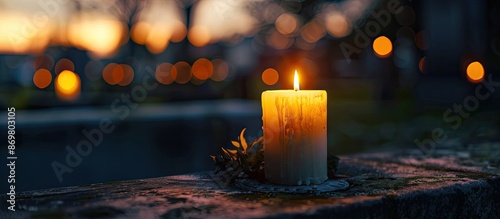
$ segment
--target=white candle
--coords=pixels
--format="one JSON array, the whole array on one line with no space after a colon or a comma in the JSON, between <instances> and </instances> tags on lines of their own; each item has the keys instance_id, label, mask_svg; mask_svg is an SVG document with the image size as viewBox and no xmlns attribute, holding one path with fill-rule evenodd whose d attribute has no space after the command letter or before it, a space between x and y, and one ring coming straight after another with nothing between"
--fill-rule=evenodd
<instances>
[{"instance_id":1,"label":"white candle","mask_svg":"<svg viewBox=\"0 0 500 219\"><path fill-rule=\"evenodd\" d=\"M264 142L265 174L267 180L272 183L288 185L317 184L324 182L327 178L327 144L326 127L327 115L326 111L327 105L327 93L323 90L299 90L297 72L295 72L294 83L294 90L278 90L266 91L262 93L263 122Z\"/></svg>"}]
</instances>

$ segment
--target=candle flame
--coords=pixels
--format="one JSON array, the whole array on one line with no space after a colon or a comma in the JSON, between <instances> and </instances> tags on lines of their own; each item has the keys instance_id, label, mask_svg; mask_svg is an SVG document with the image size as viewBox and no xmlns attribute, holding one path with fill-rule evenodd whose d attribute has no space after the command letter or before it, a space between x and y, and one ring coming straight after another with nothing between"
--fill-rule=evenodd
<instances>
[{"instance_id":1,"label":"candle flame","mask_svg":"<svg viewBox=\"0 0 500 219\"><path fill-rule=\"evenodd\" d=\"M295 70L294 79L294 90L297 91L299 90L299 82L297 70Z\"/></svg>"}]
</instances>

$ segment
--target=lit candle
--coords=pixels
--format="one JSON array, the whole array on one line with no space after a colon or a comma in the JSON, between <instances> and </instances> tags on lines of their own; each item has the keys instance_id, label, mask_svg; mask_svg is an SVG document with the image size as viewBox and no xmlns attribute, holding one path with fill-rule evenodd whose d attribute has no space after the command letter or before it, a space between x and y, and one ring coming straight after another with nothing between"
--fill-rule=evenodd
<instances>
[{"instance_id":1,"label":"lit candle","mask_svg":"<svg viewBox=\"0 0 500 219\"><path fill-rule=\"evenodd\" d=\"M297 71L295 71L294 82L294 90L278 90L266 91L262 93L263 122L264 142L265 174L267 180L272 183L288 185L317 184L324 182L327 178L327 144L326 127L327 115L326 111L327 105L327 93L323 90L299 90Z\"/></svg>"}]
</instances>

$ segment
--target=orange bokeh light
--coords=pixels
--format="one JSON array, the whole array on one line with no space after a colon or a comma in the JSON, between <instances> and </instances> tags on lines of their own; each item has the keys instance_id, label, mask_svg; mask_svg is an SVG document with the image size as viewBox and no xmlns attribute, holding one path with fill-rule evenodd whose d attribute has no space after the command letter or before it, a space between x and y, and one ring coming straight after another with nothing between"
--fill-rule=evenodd
<instances>
[{"instance_id":1,"label":"orange bokeh light","mask_svg":"<svg viewBox=\"0 0 500 219\"><path fill-rule=\"evenodd\" d=\"M150 32L146 40L146 46L149 51L154 54L158 54L162 52L168 47L171 35L171 31L170 33L168 29L159 25L156 25Z\"/></svg>"},{"instance_id":2,"label":"orange bokeh light","mask_svg":"<svg viewBox=\"0 0 500 219\"><path fill-rule=\"evenodd\" d=\"M422 57L424 58L421 58L418 64L419 66L420 71L423 73L425 73L426 67L426 57Z\"/></svg>"},{"instance_id":3,"label":"orange bokeh light","mask_svg":"<svg viewBox=\"0 0 500 219\"><path fill-rule=\"evenodd\" d=\"M213 66L211 62L207 59L203 58L200 58L193 64L192 69L193 76L200 80L205 80L209 79L212 75L213 71Z\"/></svg>"},{"instance_id":4,"label":"orange bokeh light","mask_svg":"<svg viewBox=\"0 0 500 219\"><path fill-rule=\"evenodd\" d=\"M176 21L175 23L174 21L175 30L172 35L171 37L171 41L174 42L180 42L185 38L187 33L187 29L185 25L185 24L180 21Z\"/></svg>"},{"instance_id":5,"label":"orange bokeh light","mask_svg":"<svg viewBox=\"0 0 500 219\"><path fill-rule=\"evenodd\" d=\"M41 89L45 88L50 85L50 84L52 80L52 75L49 70L45 69L42 68L42 69L37 70L33 76L33 81L36 87L40 88Z\"/></svg>"},{"instance_id":6,"label":"orange bokeh light","mask_svg":"<svg viewBox=\"0 0 500 219\"><path fill-rule=\"evenodd\" d=\"M187 62L181 61L179 62L178 62L172 67L171 74L175 81L176 82L180 84L185 84L189 82L192 76L191 67Z\"/></svg>"},{"instance_id":7,"label":"orange bokeh light","mask_svg":"<svg viewBox=\"0 0 500 219\"><path fill-rule=\"evenodd\" d=\"M276 29L277 29L281 34L286 35L290 34L294 32L298 29L299 22L298 18L294 15L290 13L285 13L283 14L282 14L276 19L275 24Z\"/></svg>"},{"instance_id":8,"label":"orange bokeh light","mask_svg":"<svg viewBox=\"0 0 500 219\"><path fill-rule=\"evenodd\" d=\"M277 71L273 68L266 68L268 69L264 70L261 77L263 82L268 85L272 85L276 84L279 79L279 75Z\"/></svg>"},{"instance_id":9,"label":"orange bokeh light","mask_svg":"<svg viewBox=\"0 0 500 219\"><path fill-rule=\"evenodd\" d=\"M130 84L133 80L134 76L134 71L130 65L125 64L121 64L120 63L119 68L120 66L123 72L123 76L119 82L117 83L121 86L126 86ZM115 67L116 68L119 66Z\"/></svg>"},{"instance_id":10,"label":"orange bokeh light","mask_svg":"<svg viewBox=\"0 0 500 219\"><path fill-rule=\"evenodd\" d=\"M384 36L379 36L381 37L376 38L373 43L373 49L375 53L378 57L384 58L389 56L391 54L392 50L392 43L390 39Z\"/></svg>"},{"instance_id":11,"label":"orange bokeh light","mask_svg":"<svg viewBox=\"0 0 500 219\"><path fill-rule=\"evenodd\" d=\"M102 76L105 82L111 85L113 85L117 84L117 83L114 78L114 75L113 77L115 67L119 65L115 63L110 63L104 67L103 71Z\"/></svg>"},{"instance_id":12,"label":"orange bokeh light","mask_svg":"<svg viewBox=\"0 0 500 219\"><path fill-rule=\"evenodd\" d=\"M320 22L316 20L313 20L302 27L301 36L304 40L305 41L309 43L314 43L318 41L320 39L325 36L326 32L324 27Z\"/></svg>"},{"instance_id":13,"label":"orange bokeh light","mask_svg":"<svg viewBox=\"0 0 500 219\"><path fill-rule=\"evenodd\" d=\"M227 63L224 60L220 59L215 59L213 60L212 61L214 70L212 75L211 78L214 81L221 81L225 80L229 73L229 67Z\"/></svg>"},{"instance_id":14,"label":"orange bokeh light","mask_svg":"<svg viewBox=\"0 0 500 219\"><path fill-rule=\"evenodd\" d=\"M325 22L326 28L326 29L331 36L336 37L343 37L347 35L351 32L351 28L350 24L345 15L338 13L333 13L329 15L328 15Z\"/></svg>"},{"instance_id":15,"label":"orange bokeh light","mask_svg":"<svg viewBox=\"0 0 500 219\"><path fill-rule=\"evenodd\" d=\"M80 90L80 79L78 75L71 71L67 70L63 70L57 77L55 81L55 86L57 95L62 99L66 100L70 100L74 99L79 96Z\"/></svg>"},{"instance_id":16,"label":"orange bokeh light","mask_svg":"<svg viewBox=\"0 0 500 219\"><path fill-rule=\"evenodd\" d=\"M146 40L151 29L152 28L150 24L146 22L139 21L132 26L131 31L131 36L132 40L138 44L143 45L146 43Z\"/></svg>"},{"instance_id":17,"label":"orange bokeh light","mask_svg":"<svg viewBox=\"0 0 500 219\"><path fill-rule=\"evenodd\" d=\"M133 80L134 76L134 72L131 66L124 64L110 63L104 67L102 74L102 76L106 83L110 84L111 85L116 85L125 86L130 84Z\"/></svg>"},{"instance_id":18,"label":"orange bokeh light","mask_svg":"<svg viewBox=\"0 0 500 219\"><path fill-rule=\"evenodd\" d=\"M54 71L55 70L56 73L59 73L63 71L64 70L74 71L74 65L72 61L68 59L64 58L60 60L56 63Z\"/></svg>"},{"instance_id":19,"label":"orange bokeh light","mask_svg":"<svg viewBox=\"0 0 500 219\"><path fill-rule=\"evenodd\" d=\"M473 62L468 65L466 70L467 76L470 82L476 83L481 82L484 78L485 73L483 65L480 62L476 61L474 62Z\"/></svg>"},{"instance_id":20,"label":"orange bokeh light","mask_svg":"<svg viewBox=\"0 0 500 219\"><path fill-rule=\"evenodd\" d=\"M113 81L114 84L118 84L123 80L124 76L124 70L122 66L123 65L117 65L113 68L112 72L111 77Z\"/></svg>"},{"instance_id":21,"label":"orange bokeh light","mask_svg":"<svg viewBox=\"0 0 500 219\"><path fill-rule=\"evenodd\" d=\"M171 84L175 79L172 75L171 73L173 65L169 63L165 62L166 63L161 63L156 69L155 73L155 77L157 80L159 82L163 84Z\"/></svg>"},{"instance_id":22,"label":"orange bokeh light","mask_svg":"<svg viewBox=\"0 0 500 219\"><path fill-rule=\"evenodd\" d=\"M205 26L197 25L192 27L191 27L188 33L188 39L191 43L192 44L197 47L202 47L206 45L210 42L211 38L210 33L206 27Z\"/></svg>"},{"instance_id":23,"label":"orange bokeh light","mask_svg":"<svg viewBox=\"0 0 500 219\"><path fill-rule=\"evenodd\" d=\"M75 15L74 18L69 21L68 35L70 43L74 46L89 51L92 55L100 58L112 56L118 49L121 44L127 36L126 26L124 23L113 17L105 14L83 12Z\"/></svg>"},{"instance_id":24,"label":"orange bokeh light","mask_svg":"<svg viewBox=\"0 0 500 219\"><path fill-rule=\"evenodd\" d=\"M54 19L42 18L36 13L30 13L29 10L13 10L9 9L19 1L14 2L2 2L0 9L0 53L21 54L28 54L26 53L38 54L44 51L51 41L51 35L53 34L55 27Z\"/></svg>"}]
</instances>

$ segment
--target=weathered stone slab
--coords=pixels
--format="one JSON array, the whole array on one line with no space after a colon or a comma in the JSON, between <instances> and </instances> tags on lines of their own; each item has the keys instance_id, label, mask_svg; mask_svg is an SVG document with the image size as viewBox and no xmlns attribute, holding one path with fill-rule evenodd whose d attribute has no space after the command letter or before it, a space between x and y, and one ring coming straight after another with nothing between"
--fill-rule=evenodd
<instances>
[{"instance_id":1,"label":"weathered stone slab","mask_svg":"<svg viewBox=\"0 0 500 219\"><path fill-rule=\"evenodd\" d=\"M115 182L23 192L17 196L17 204L18 208L14 214L6 211L7 207L3 200L0 217L5 218L183 218L313 218L321 217L380 218L500 218L500 177L497 167L485 166L464 165L465 160L454 155L417 159L402 152L383 152L346 156L341 157L339 173L348 176L345 180L351 185L345 190L321 194L309 194L254 193L230 186L222 187L213 181L208 173L200 173L149 179ZM7 199L3 194L2 199Z\"/></svg>"}]
</instances>

